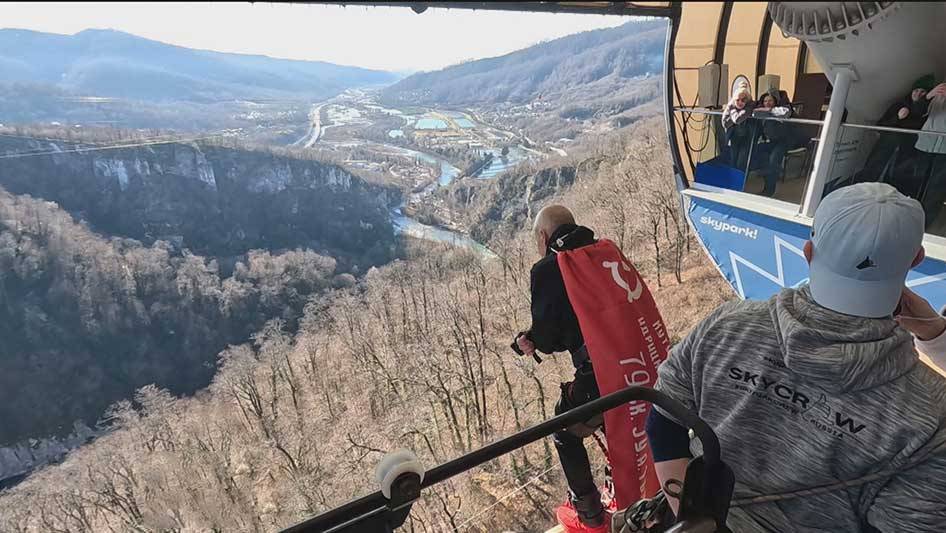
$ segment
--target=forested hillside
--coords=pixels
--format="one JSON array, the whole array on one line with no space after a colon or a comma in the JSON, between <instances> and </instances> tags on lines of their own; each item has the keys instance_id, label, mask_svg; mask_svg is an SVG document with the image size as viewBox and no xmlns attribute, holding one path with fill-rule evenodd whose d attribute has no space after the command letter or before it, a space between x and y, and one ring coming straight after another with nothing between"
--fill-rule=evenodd
<instances>
[{"instance_id":1,"label":"forested hillside","mask_svg":"<svg viewBox=\"0 0 946 533\"><path fill-rule=\"evenodd\" d=\"M216 371L216 354L229 344L246 342L268 319L281 319L287 331L293 332L308 300L336 286L347 286L374 265L386 263L399 253L389 210L401 201L398 189L369 182L336 165L286 153L209 143L166 142L150 145L110 130L58 139L37 132L0 135L0 315L0 420L0 480L46 462L90 437L108 405L151 383L179 394L190 394L207 385Z\"/></svg>"},{"instance_id":2,"label":"forested hillside","mask_svg":"<svg viewBox=\"0 0 946 533\"><path fill-rule=\"evenodd\" d=\"M390 103L405 105L472 105L504 102L523 103L539 100L554 100L569 96L579 99L593 99L605 97L618 97L620 93L632 88L629 80L661 72L666 33L666 23L662 21L633 21L615 28L590 31L564 37L498 57L472 61L437 71L412 75L385 89L382 96Z\"/></svg>"},{"instance_id":3,"label":"forested hillside","mask_svg":"<svg viewBox=\"0 0 946 533\"><path fill-rule=\"evenodd\" d=\"M166 242L158 241L149 247L125 237L108 239L94 233L50 202L14 196L0 189L0 336L3 340L3 355L0 359L0 444L6 445L28 437L59 435L72 431L75 420L94 425L111 402L130 396L135 389L153 382L180 395L205 386L214 374L216 354L230 343L243 342L269 318L276 317L292 328L310 296L332 286L336 276L336 260L310 251L289 251L284 253L252 252L236 265L232 276L221 276L217 262L191 254L175 252Z\"/></svg>"}]
</instances>

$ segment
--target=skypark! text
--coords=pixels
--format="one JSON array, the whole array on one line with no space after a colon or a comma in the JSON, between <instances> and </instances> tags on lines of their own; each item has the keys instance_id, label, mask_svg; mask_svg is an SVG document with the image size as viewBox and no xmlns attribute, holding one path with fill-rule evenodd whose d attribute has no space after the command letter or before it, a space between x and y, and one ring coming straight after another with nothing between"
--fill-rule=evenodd
<instances>
[{"instance_id":1,"label":"skypark! text","mask_svg":"<svg viewBox=\"0 0 946 533\"><path fill-rule=\"evenodd\" d=\"M726 222L720 221L708 216L701 216L700 222L711 227L716 231L733 233L739 235L743 235L752 239L757 239L759 230L746 227L742 227Z\"/></svg>"}]
</instances>

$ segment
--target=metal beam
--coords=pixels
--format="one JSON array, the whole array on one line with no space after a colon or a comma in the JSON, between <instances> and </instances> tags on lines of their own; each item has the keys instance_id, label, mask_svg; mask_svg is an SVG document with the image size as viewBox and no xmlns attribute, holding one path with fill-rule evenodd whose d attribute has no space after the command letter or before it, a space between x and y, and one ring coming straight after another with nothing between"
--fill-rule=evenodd
<instances>
[{"instance_id":1,"label":"metal beam","mask_svg":"<svg viewBox=\"0 0 946 533\"><path fill-rule=\"evenodd\" d=\"M765 74L770 37L773 25L773 22L768 10L766 10L763 23L760 34L759 45L757 52L756 69L756 83L758 86L758 78Z\"/></svg>"},{"instance_id":2,"label":"metal beam","mask_svg":"<svg viewBox=\"0 0 946 533\"><path fill-rule=\"evenodd\" d=\"M722 66L724 59L724 54L727 42L727 38L733 4L733 2L724 2L724 4L718 21L717 34L714 46L714 55L713 62Z\"/></svg>"},{"instance_id":3,"label":"metal beam","mask_svg":"<svg viewBox=\"0 0 946 533\"><path fill-rule=\"evenodd\" d=\"M857 79L856 71L849 65L832 65L830 71L835 73L832 93L814 160L813 166L801 211L802 215L813 218L822 197L826 183L827 184L837 142L840 135L845 106L851 83Z\"/></svg>"}]
</instances>

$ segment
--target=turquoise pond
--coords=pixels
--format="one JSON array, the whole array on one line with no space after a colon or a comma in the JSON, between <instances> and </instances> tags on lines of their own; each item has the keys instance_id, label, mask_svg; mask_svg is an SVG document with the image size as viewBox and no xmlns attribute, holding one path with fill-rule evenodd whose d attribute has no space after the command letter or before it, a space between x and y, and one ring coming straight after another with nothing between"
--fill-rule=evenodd
<instances>
[{"instance_id":1,"label":"turquoise pond","mask_svg":"<svg viewBox=\"0 0 946 533\"><path fill-rule=\"evenodd\" d=\"M447 123L441 119L424 118L417 121L415 125L415 129L426 130L434 130L447 129L448 127Z\"/></svg>"},{"instance_id":2,"label":"turquoise pond","mask_svg":"<svg viewBox=\"0 0 946 533\"><path fill-rule=\"evenodd\" d=\"M474 128L475 126L471 121L465 118L458 118L453 121L461 128L467 129L470 128Z\"/></svg>"}]
</instances>

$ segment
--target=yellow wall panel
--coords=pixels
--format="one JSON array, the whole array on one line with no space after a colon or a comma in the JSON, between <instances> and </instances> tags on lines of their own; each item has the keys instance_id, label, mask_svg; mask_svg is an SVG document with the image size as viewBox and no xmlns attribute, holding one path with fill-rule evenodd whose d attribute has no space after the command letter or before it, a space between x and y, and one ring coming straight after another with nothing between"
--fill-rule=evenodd
<instances>
[{"instance_id":1,"label":"yellow wall panel","mask_svg":"<svg viewBox=\"0 0 946 533\"><path fill-rule=\"evenodd\" d=\"M757 57L762 26L766 16L767 2L734 2L730 17L723 58L723 62L729 65L729 77L730 81L734 79L739 75L745 75L751 82L753 92L755 94L758 74L756 68Z\"/></svg>"},{"instance_id":2,"label":"yellow wall panel","mask_svg":"<svg viewBox=\"0 0 946 533\"><path fill-rule=\"evenodd\" d=\"M680 100L674 93L673 100L675 106L692 106L696 101L698 90L698 73L695 69L704 65L713 59L715 44L723 2L688 2L683 4L674 47L674 62L677 69L674 74L676 88L679 92ZM682 126L684 122L681 113L674 113L673 118L676 124L676 138L683 164L682 171L688 180L692 180L692 170L689 165L690 161L696 162L701 160L701 154L691 150L688 157ZM695 145L702 145L701 140L707 134L705 125L701 123L702 117L696 116L686 122L687 135Z\"/></svg>"},{"instance_id":3,"label":"yellow wall panel","mask_svg":"<svg viewBox=\"0 0 946 533\"><path fill-rule=\"evenodd\" d=\"M801 43L797 38L784 36L777 25L772 24L766 62L766 71L759 74L774 74L780 76L780 88L789 93L790 97L794 98L797 65L799 49Z\"/></svg>"},{"instance_id":4,"label":"yellow wall panel","mask_svg":"<svg viewBox=\"0 0 946 533\"><path fill-rule=\"evenodd\" d=\"M688 47L694 45L714 45L716 38L719 18L724 2L687 2L682 5L681 19L679 25L679 29L675 43L677 47Z\"/></svg>"},{"instance_id":5,"label":"yellow wall panel","mask_svg":"<svg viewBox=\"0 0 946 533\"><path fill-rule=\"evenodd\" d=\"M810 74L815 73L823 73L824 71L819 64L813 54L809 52L807 55L807 60L805 66L805 72Z\"/></svg>"}]
</instances>

